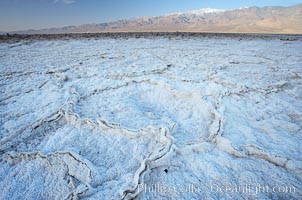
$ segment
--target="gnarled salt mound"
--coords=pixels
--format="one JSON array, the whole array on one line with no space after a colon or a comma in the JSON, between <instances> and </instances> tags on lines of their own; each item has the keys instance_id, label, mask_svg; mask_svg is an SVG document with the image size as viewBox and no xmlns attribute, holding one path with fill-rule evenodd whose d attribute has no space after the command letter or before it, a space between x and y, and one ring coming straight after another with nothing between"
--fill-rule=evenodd
<instances>
[{"instance_id":1,"label":"gnarled salt mound","mask_svg":"<svg viewBox=\"0 0 302 200\"><path fill-rule=\"evenodd\" d=\"M214 38L98 39L35 41L21 41L17 43L0 43L1 79L0 111L0 199L105 199L268 199L300 199L302 188L301 130L302 118L302 79L301 38L297 36L297 41L266 40L258 39ZM250 192L237 188L250 186Z\"/></svg>"}]
</instances>

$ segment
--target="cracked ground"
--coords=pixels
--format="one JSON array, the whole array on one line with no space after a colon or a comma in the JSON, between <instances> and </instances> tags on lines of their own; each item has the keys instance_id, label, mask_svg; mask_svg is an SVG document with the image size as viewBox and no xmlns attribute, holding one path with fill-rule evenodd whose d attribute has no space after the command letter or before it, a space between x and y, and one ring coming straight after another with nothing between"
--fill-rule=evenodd
<instances>
[{"instance_id":1,"label":"cracked ground","mask_svg":"<svg viewBox=\"0 0 302 200\"><path fill-rule=\"evenodd\" d=\"M0 199L274 199L302 199L302 189L302 39L286 41L273 37L269 39L225 37L199 37L116 38L99 38L64 40L26 40L12 43L0 42L0 139ZM225 190L233 187L251 185L251 192ZM270 190L257 192L253 189L256 185L267 186ZM294 187L294 191L271 191L279 188ZM190 186L194 186L194 191L184 190Z\"/></svg>"}]
</instances>

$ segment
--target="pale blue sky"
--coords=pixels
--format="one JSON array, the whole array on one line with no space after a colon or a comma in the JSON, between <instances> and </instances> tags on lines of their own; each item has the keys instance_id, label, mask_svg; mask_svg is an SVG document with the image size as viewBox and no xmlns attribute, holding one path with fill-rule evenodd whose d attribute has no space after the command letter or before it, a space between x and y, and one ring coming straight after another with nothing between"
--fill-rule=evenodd
<instances>
[{"instance_id":1,"label":"pale blue sky","mask_svg":"<svg viewBox=\"0 0 302 200\"><path fill-rule=\"evenodd\" d=\"M106 0L108 1L102 0L0 0L0 31L9 31L29 29L47 28L52 27L59 27L71 25L77 25L91 23L101 23L121 19L125 19L142 16L155 16L167 13L180 12L204 8L212 8L229 9L250 6L288 6L302 3L302 0Z\"/></svg>"}]
</instances>

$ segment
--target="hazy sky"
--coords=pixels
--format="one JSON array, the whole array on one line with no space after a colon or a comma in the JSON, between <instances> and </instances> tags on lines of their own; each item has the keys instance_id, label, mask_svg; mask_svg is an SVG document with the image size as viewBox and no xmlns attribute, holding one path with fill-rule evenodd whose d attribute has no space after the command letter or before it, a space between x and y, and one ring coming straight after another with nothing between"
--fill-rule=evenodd
<instances>
[{"instance_id":1,"label":"hazy sky","mask_svg":"<svg viewBox=\"0 0 302 200\"><path fill-rule=\"evenodd\" d=\"M168 13L179 12L204 8L212 8L229 9L250 6L265 6L269 5L280 6L287 6L302 3L302 0L105 0L23 0L0 0L0 31L11 31L18 30L57 27L72 25L77 25L89 23L97 23L142 16L154 16Z\"/></svg>"}]
</instances>

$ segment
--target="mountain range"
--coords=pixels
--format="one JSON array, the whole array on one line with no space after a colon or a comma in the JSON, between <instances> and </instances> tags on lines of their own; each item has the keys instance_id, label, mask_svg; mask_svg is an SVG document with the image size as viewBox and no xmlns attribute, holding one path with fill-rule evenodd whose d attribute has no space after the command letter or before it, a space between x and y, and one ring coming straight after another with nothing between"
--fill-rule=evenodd
<instances>
[{"instance_id":1,"label":"mountain range","mask_svg":"<svg viewBox=\"0 0 302 200\"><path fill-rule=\"evenodd\" d=\"M273 6L267 7L250 7L231 10L226 10L212 9L208 8L180 13L175 13L152 17L143 17L98 24L88 24L77 26L71 26L59 28L54 28L35 30L29 30L13 32L11 33L30 34L47 34L70 33L87 33L110 32L177 32L206 32L229 33L265 33L288 34L302 34L302 4L288 7Z\"/></svg>"}]
</instances>

